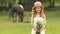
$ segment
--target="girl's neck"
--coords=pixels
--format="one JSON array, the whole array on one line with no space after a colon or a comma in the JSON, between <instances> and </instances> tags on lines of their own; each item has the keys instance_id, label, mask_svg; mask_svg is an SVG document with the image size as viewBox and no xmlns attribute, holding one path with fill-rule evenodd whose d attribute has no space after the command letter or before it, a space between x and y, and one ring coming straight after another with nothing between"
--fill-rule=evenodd
<instances>
[{"instance_id":1,"label":"girl's neck","mask_svg":"<svg viewBox=\"0 0 60 34\"><path fill-rule=\"evenodd\" d=\"M35 13L38 14L40 14L40 12Z\"/></svg>"},{"instance_id":2,"label":"girl's neck","mask_svg":"<svg viewBox=\"0 0 60 34\"><path fill-rule=\"evenodd\" d=\"M36 13L36 15L40 15L40 13Z\"/></svg>"},{"instance_id":3,"label":"girl's neck","mask_svg":"<svg viewBox=\"0 0 60 34\"><path fill-rule=\"evenodd\" d=\"M38 13L37 12L36 17L40 17L40 14Z\"/></svg>"},{"instance_id":4,"label":"girl's neck","mask_svg":"<svg viewBox=\"0 0 60 34\"><path fill-rule=\"evenodd\" d=\"M39 14L40 16L40 13L36 13Z\"/></svg>"}]
</instances>

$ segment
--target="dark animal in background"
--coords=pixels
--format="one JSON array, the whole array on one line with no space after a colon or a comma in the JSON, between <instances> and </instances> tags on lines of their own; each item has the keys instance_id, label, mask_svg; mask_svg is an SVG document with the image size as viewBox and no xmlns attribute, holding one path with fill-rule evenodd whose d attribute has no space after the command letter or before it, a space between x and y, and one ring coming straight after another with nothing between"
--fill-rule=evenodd
<instances>
[{"instance_id":1,"label":"dark animal in background","mask_svg":"<svg viewBox=\"0 0 60 34\"><path fill-rule=\"evenodd\" d=\"M12 6L10 10L10 16L9 16L10 18L12 17L13 20L13 22L16 22L17 21L17 14L19 18L18 20L20 22L20 21L23 22L23 16L25 16L23 15L24 9L22 5L16 4ZM15 14L16 13L16 14ZM14 16L15 15L15 16Z\"/></svg>"}]
</instances>

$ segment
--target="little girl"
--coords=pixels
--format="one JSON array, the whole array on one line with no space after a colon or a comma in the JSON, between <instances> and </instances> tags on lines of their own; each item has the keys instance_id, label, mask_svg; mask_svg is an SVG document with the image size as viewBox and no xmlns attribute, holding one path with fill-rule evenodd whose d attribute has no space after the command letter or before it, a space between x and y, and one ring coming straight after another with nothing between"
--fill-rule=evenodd
<instances>
[{"instance_id":1,"label":"little girl","mask_svg":"<svg viewBox=\"0 0 60 34\"><path fill-rule=\"evenodd\" d=\"M31 34L36 34L36 32L40 32L40 34L45 34L45 30L46 22L46 17L43 10L42 3L38 1L36 2L35 2L33 7L32 8L32 15L31 20L32 30ZM36 28L37 20L39 20L42 19L44 20L44 22L41 29L39 30Z\"/></svg>"}]
</instances>

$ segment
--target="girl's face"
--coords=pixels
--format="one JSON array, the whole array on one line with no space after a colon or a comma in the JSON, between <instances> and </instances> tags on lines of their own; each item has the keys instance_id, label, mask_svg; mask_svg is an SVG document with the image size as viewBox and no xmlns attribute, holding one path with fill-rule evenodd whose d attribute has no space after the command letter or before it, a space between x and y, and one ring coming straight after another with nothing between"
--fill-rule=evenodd
<instances>
[{"instance_id":1,"label":"girl's face","mask_svg":"<svg viewBox=\"0 0 60 34\"><path fill-rule=\"evenodd\" d=\"M41 9L41 7L36 7L35 9L37 13L40 13Z\"/></svg>"}]
</instances>

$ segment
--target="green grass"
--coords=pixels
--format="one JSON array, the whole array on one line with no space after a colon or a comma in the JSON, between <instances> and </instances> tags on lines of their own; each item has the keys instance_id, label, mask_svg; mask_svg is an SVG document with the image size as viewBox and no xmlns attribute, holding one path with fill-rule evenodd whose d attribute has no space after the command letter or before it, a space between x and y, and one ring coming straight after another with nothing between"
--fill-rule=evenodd
<instances>
[{"instance_id":1,"label":"green grass","mask_svg":"<svg viewBox=\"0 0 60 34\"><path fill-rule=\"evenodd\" d=\"M60 22L60 15L59 17L60 13L59 15L60 12L56 11L57 12L49 12L45 15L47 15L47 23L46 30L46 34L59 34L60 32L60 24L59 26Z\"/></svg>"},{"instance_id":2,"label":"green grass","mask_svg":"<svg viewBox=\"0 0 60 34\"><path fill-rule=\"evenodd\" d=\"M3 13L5 12L0 12L0 34L31 34L31 24L27 22L21 22L23 23L16 22L18 23L13 23L13 22L9 20L8 15L9 15L8 12ZM59 34L60 32L60 12L58 11L53 12L55 11L47 11L45 12L47 19L46 32L46 34ZM30 12L26 12L24 13L25 17L24 15L24 21L29 21L30 22L31 13Z\"/></svg>"}]
</instances>

